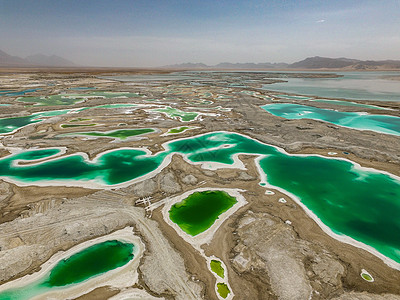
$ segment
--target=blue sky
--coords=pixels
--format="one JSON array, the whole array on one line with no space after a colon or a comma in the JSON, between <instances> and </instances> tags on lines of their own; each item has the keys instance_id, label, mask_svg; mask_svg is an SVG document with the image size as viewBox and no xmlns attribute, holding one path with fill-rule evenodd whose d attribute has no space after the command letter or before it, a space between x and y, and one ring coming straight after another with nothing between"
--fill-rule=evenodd
<instances>
[{"instance_id":1,"label":"blue sky","mask_svg":"<svg viewBox=\"0 0 400 300\"><path fill-rule=\"evenodd\" d=\"M270 0L246 1L204 0L200 1L180 0L84 0L0 0L0 49L14 55L25 56L38 53L59 55L84 65L107 66L158 66L186 62L203 62L209 64L228 61L233 62L294 62L310 56L346 57L364 59L400 59L400 0L318 0Z\"/></svg>"}]
</instances>

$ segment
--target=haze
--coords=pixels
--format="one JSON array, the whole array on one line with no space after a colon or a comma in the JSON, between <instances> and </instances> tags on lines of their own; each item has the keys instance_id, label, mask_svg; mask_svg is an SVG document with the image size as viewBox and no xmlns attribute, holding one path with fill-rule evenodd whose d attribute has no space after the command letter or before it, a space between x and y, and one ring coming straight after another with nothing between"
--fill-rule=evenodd
<instances>
[{"instance_id":1,"label":"haze","mask_svg":"<svg viewBox=\"0 0 400 300\"><path fill-rule=\"evenodd\" d=\"M90 1L0 0L0 49L10 54L23 57L39 53L59 55L81 65L127 67L153 67L186 62L202 62L208 64L216 64L220 62L294 62L310 56L345 57L379 60L390 59L400 59L400 0L315 1L278 0L252 1L229 1L139 0L133 1L109 0Z\"/></svg>"}]
</instances>

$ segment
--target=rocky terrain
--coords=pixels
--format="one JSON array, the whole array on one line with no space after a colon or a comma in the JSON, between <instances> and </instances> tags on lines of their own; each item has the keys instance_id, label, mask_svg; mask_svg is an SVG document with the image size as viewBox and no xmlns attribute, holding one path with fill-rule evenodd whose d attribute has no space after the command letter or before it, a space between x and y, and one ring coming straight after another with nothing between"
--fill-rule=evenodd
<instances>
[{"instance_id":1,"label":"rocky terrain","mask_svg":"<svg viewBox=\"0 0 400 300\"><path fill-rule=\"evenodd\" d=\"M64 185L50 186L24 183L2 176L0 183L0 285L35 272L56 253L97 237L105 236L120 229L132 226L146 247L138 268L139 279L135 285L125 289L116 289L106 284L94 288L76 299L128 299L131 292L139 299L222 299L214 290L217 279L208 268L205 257L217 256L225 264L234 299L336 299L379 300L400 299L400 272L388 266L379 258L364 250L337 240L325 233L294 200L276 189L269 196L259 184L260 180L253 155L239 155L246 169L206 169L185 160L179 155L173 155L170 163L155 175L118 186L101 188L86 186L77 187ZM65 147L66 155L83 152L91 159L106 151L124 147L145 147L153 154L164 150L162 145L171 140L214 131L228 131L241 133L293 153L313 153L327 156L332 151L363 166L376 168L400 176L399 137L370 131L360 131L313 120L289 120L268 114L260 106L271 102L306 103L315 107L339 109L332 104L280 98L259 88L261 79L257 73L249 74L243 73L240 79L224 74L210 74L197 86L188 81L173 80L165 82L155 80L136 83L114 81L88 73L30 73L24 74L1 74L0 83L4 89L23 89L34 86L42 89L28 95L54 95L63 92L69 93L73 87L94 87L100 91L137 93L137 96L105 99L99 96L68 106L42 106L17 101L17 97L9 96L0 97L1 108L0 119L23 116L42 111L90 107L75 113L51 117L0 136L0 159L22 149L54 147ZM247 204L237 210L219 227L210 243L202 245L202 254L181 237L164 219L161 212L162 205L171 198L198 188L240 188ZM155 132L124 140L65 135L89 130L106 131L122 128L155 128ZM168 105L183 111L200 112L204 114L189 122L153 110ZM400 116L399 102L377 102L368 102L391 110L362 109L367 112ZM168 129L188 125L194 128L175 135L167 135ZM99 105L128 103L139 105L135 107L103 108ZM368 282L359 275L364 268L374 276L374 282ZM62 124L82 124L95 124L95 126L62 128ZM348 111L359 111L358 107L339 107ZM234 87L245 81L248 87ZM81 91L88 94L93 91Z\"/></svg>"}]
</instances>

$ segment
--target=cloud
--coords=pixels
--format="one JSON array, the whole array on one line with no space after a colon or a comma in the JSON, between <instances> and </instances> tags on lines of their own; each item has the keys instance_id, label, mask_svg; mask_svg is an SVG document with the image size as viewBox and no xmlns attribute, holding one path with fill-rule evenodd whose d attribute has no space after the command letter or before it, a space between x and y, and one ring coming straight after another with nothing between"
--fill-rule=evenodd
<instances>
[{"instance_id":1,"label":"cloud","mask_svg":"<svg viewBox=\"0 0 400 300\"><path fill-rule=\"evenodd\" d=\"M321 19L319 20L317 20L316 23L323 23L327 20Z\"/></svg>"}]
</instances>

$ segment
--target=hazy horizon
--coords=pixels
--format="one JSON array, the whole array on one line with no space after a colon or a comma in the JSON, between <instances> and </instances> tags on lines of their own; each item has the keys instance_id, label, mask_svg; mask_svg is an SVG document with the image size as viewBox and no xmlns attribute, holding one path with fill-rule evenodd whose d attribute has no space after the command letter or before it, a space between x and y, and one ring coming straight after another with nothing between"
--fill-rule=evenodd
<instances>
[{"instance_id":1,"label":"hazy horizon","mask_svg":"<svg viewBox=\"0 0 400 300\"><path fill-rule=\"evenodd\" d=\"M80 65L120 67L152 67L189 62L200 62L211 65L223 62L255 63L268 62L283 62L292 63L311 56L346 57L367 60L400 59L400 36L398 30L400 26L400 0L372 1L368 0L346 1L289 0L261 1L184 1L180 0L134 1L110 0L86 1L66 0L54 1L44 0L30 1L16 0L10 1L0 0L0 49L12 55L24 57L40 53L48 55L59 55Z\"/></svg>"}]
</instances>

